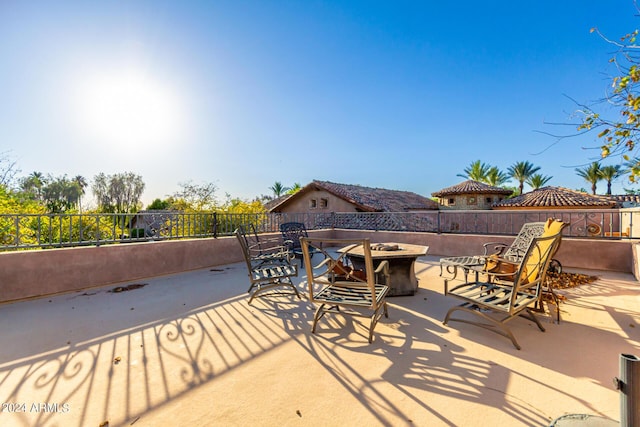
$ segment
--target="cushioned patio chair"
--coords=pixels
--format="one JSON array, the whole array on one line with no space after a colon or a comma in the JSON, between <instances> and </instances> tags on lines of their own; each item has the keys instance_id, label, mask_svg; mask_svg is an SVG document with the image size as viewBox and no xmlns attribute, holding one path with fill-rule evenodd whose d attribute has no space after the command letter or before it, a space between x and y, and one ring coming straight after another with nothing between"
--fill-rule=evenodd
<instances>
[{"instance_id":1,"label":"cushioned patio chair","mask_svg":"<svg viewBox=\"0 0 640 427\"><path fill-rule=\"evenodd\" d=\"M386 298L389 292L389 278L388 261L382 261L374 271L369 239L352 240L330 239L312 239L300 238L304 264L306 269L309 300L318 305L313 318L312 333L315 333L318 321L327 313L334 313L369 318L368 333L368 343L372 342L374 329L382 315L388 317ZM364 253L364 270L355 270L349 264L349 253L356 248L362 248ZM312 264L312 252L318 252L324 255L324 259L316 265ZM337 252L329 252L328 248L340 247Z\"/></svg>"},{"instance_id":2,"label":"cushioned patio chair","mask_svg":"<svg viewBox=\"0 0 640 427\"><path fill-rule=\"evenodd\" d=\"M440 258L440 277L445 270L453 276L448 279L452 280L456 278L459 270L463 270L466 281L466 276L469 272L469 267L475 267L484 265L487 257L493 254L510 261L518 263L528 248L532 240L536 237L541 236L544 231L545 222L533 222L524 224L516 237L510 245L500 242L488 242L483 244L483 253L478 255L451 257Z\"/></svg>"},{"instance_id":3,"label":"cushioned patio chair","mask_svg":"<svg viewBox=\"0 0 640 427\"><path fill-rule=\"evenodd\" d=\"M248 271L250 286L247 292L250 293L249 305L257 295L267 290L278 287L282 287L291 288L297 297L301 298L299 293L291 278L298 276L298 269L296 265L291 264L289 256L286 253L286 249L281 249L284 253L277 251L272 252L252 251L247 242L247 236L237 228L235 233L241 247L243 255Z\"/></svg>"},{"instance_id":4,"label":"cushioned patio chair","mask_svg":"<svg viewBox=\"0 0 640 427\"><path fill-rule=\"evenodd\" d=\"M531 309L539 301L547 273L548 265L560 242L562 230L565 224L559 221L550 221L549 225L542 235L532 240L514 272L509 274L509 280L499 280L505 278L506 274L488 272L482 276L485 280L479 280L476 274L476 280L469 281L449 287L449 279L445 279L444 294L464 301L461 305L451 308L447 313L443 323L447 324L451 321L457 321L472 324L492 331L509 338L517 349L521 348L506 323L518 317L524 317L534 322L541 331L545 330ZM470 315L463 317L451 317L456 311L461 311ZM509 260L501 259L502 262L509 263Z\"/></svg>"}]
</instances>

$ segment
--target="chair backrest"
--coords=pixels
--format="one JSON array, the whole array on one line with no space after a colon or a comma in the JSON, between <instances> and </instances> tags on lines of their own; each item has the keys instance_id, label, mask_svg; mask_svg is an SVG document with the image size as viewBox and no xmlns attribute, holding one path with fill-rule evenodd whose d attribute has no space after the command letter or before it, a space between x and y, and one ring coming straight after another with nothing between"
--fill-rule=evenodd
<instances>
[{"instance_id":1,"label":"chair backrest","mask_svg":"<svg viewBox=\"0 0 640 427\"><path fill-rule=\"evenodd\" d=\"M525 223L513 242L501 256L506 259L514 261L519 261L526 253L533 239L539 237L543 234L545 222L534 222L530 223Z\"/></svg>"},{"instance_id":2,"label":"chair backrest","mask_svg":"<svg viewBox=\"0 0 640 427\"><path fill-rule=\"evenodd\" d=\"M555 234L544 235L540 237L533 238L523 258L515 275L513 285L513 291L511 295L511 307L516 308L517 304L518 292L525 291L539 297L548 271L548 266L560 243L562 230L561 229Z\"/></svg>"},{"instance_id":3,"label":"chair backrest","mask_svg":"<svg viewBox=\"0 0 640 427\"><path fill-rule=\"evenodd\" d=\"M293 249L300 249L300 237L308 237L308 233L304 224L299 222L286 222L288 223L283 223L279 226L284 242L289 245Z\"/></svg>"},{"instance_id":4,"label":"chair backrest","mask_svg":"<svg viewBox=\"0 0 640 427\"><path fill-rule=\"evenodd\" d=\"M250 243L246 234L240 226L234 231L234 232L240 244L243 254L246 263L249 270L252 271L252 263L250 249Z\"/></svg>"},{"instance_id":5,"label":"chair backrest","mask_svg":"<svg viewBox=\"0 0 640 427\"><path fill-rule=\"evenodd\" d=\"M263 254L263 249L255 227L252 223L245 226L239 225L235 232L236 235L240 234L244 242L244 244L247 249L247 254L251 254L252 250L256 254Z\"/></svg>"},{"instance_id":6,"label":"chair backrest","mask_svg":"<svg viewBox=\"0 0 640 427\"><path fill-rule=\"evenodd\" d=\"M376 282L376 276L371 255L370 239L329 239L304 237L300 239L307 279L309 297L310 301L314 302L314 292L326 286L356 287L368 289L371 296L369 308L377 309L378 305L375 288ZM350 259L352 255L364 261L364 270L354 270ZM313 266L311 256L314 252L323 254L325 258ZM340 301L340 305L349 305L349 301ZM359 300L357 306L363 306Z\"/></svg>"}]
</instances>

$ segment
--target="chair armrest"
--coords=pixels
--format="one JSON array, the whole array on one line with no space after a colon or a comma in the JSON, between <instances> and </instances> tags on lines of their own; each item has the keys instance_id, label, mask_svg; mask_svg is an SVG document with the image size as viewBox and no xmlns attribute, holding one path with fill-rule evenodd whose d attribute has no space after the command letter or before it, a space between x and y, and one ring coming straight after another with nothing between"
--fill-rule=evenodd
<instances>
[{"instance_id":1,"label":"chair armrest","mask_svg":"<svg viewBox=\"0 0 640 427\"><path fill-rule=\"evenodd\" d=\"M255 253L267 253L284 252L288 252L288 248L280 243L279 241L262 241L253 245L249 246L249 251Z\"/></svg>"},{"instance_id":2,"label":"chair armrest","mask_svg":"<svg viewBox=\"0 0 640 427\"><path fill-rule=\"evenodd\" d=\"M487 258L487 262L495 262L495 268L491 271L487 271L487 263L485 266L483 273L487 275L488 282L493 282L495 279L513 282L516 272L521 268L521 264L505 258L495 257L490 257L492 258Z\"/></svg>"},{"instance_id":3,"label":"chair armrest","mask_svg":"<svg viewBox=\"0 0 640 427\"><path fill-rule=\"evenodd\" d=\"M491 255L488 252L489 247L493 245L494 247L493 249L499 251L494 254L500 256L509 245L501 242L488 242L483 244L484 253L483 254L484 256Z\"/></svg>"}]
</instances>

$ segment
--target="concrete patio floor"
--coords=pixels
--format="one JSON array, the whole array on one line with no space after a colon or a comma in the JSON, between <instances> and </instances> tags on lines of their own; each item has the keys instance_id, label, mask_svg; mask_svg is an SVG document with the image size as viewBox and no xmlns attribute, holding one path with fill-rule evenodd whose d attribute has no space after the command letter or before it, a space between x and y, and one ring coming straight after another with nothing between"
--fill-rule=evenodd
<instances>
[{"instance_id":1,"label":"concrete patio floor","mask_svg":"<svg viewBox=\"0 0 640 427\"><path fill-rule=\"evenodd\" d=\"M523 349L518 352L507 338L463 323L441 324L447 310L458 302L443 295L437 257L421 257L415 267L421 288L415 296L389 298L389 316L376 327L374 344L368 344L363 320L331 315L320 321L318 334L309 333L313 306L288 295L259 298L250 306L246 303L248 282L244 263L139 281L145 287L112 293L113 286L0 306L0 426L98 426L107 420L110 426L246 426L412 425L421 426L544 426L563 414L582 413L619 420L619 396L611 381L619 372L619 354L640 354L640 285L630 273L588 272L600 277L599 281L563 292L569 299L561 305L562 321L556 325L550 315L540 315L547 332L542 333L529 320L517 319L510 324Z\"/></svg>"}]
</instances>

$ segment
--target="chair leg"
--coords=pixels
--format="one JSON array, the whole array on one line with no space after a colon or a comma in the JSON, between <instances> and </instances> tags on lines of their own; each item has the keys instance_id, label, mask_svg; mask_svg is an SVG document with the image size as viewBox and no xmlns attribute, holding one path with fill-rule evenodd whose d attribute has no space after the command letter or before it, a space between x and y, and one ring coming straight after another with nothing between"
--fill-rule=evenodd
<instances>
[{"instance_id":1,"label":"chair leg","mask_svg":"<svg viewBox=\"0 0 640 427\"><path fill-rule=\"evenodd\" d=\"M277 281L268 283L260 284L256 283L252 284L248 291L251 292L251 289L256 288L251 295L248 304L250 304L257 295L263 291L273 288L277 286L287 286L292 288L298 298L301 299L301 296L298 290L291 280L290 278L286 278Z\"/></svg>"},{"instance_id":2,"label":"chair leg","mask_svg":"<svg viewBox=\"0 0 640 427\"><path fill-rule=\"evenodd\" d=\"M317 322L324 316L325 312L324 310L325 304L321 304L316 310L314 315L312 327L312 333L315 333Z\"/></svg>"},{"instance_id":3,"label":"chair leg","mask_svg":"<svg viewBox=\"0 0 640 427\"><path fill-rule=\"evenodd\" d=\"M519 316L525 318L534 322L542 332L545 332L545 329L539 321L537 317L531 309L527 308L525 311L527 315L523 314L525 313L520 313Z\"/></svg>"},{"instance_id":4,"label":"chair leg","mask_svg":"<svg viewBox=\"0 0 640 427\"><path fill-rule=\"evenodd\" d=\"M380 306L372 315L369 330L369 335L368 339L369 343L372 343L373 339L373 334L375 327L382 316L382 315L379 311L382 307L383 311L384 315L388 318L388 313L387 311L386 300L381 308Z\"/></svg>"},{"instance_id":5,"label":"chair leg","mask_svg":"<svg viewBox=\"0 0 640 427\"><path fill-rule=\"evenodd\" d=\"M299 300L300 298L301 300L301 296L298 290L291 280L290 278L287 278L286 282L283 283L289 286L293 289Z\"/></svg>"},{"instance_id":6,"label":"chair leg","mask_svg":"<svg viewBox=\"0 0 640 427\"><path fill-rule=\"evenodd\" d=\"M504 321L511 319L510 317L503 319L503 321L499 321L486 314L475 309L474 306L468 303L465 303L461 305L453 307L448 311L443 322L444 326L450 321L456 321L473 325L483 328L496 333L510 339L515 348L520 350L521 348L511 330L505 325ZM461 318L454 318L450 316L453 312L458 310L467 312L488 322L488 323L475 322ZM524 311L529 315L525 316L522 312L519 316L524 317L535 322L539 329L544 332L545 330L534 314L528 308Z\"/></svg>"}]
</instances>

